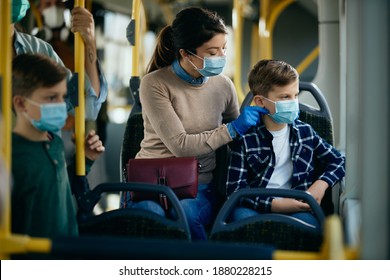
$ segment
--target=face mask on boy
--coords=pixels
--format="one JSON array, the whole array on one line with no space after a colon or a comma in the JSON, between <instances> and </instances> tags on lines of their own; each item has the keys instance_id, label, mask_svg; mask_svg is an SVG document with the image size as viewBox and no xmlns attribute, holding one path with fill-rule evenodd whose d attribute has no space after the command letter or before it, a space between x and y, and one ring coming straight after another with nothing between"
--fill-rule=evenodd
<instances>
[{"instance_id":1,"label":"face mask on boy","mask_svg":"<svg viewBox=\"0 0 390 280\"><path fill-rule=\"evenodd\" d=\"M203 68L201 69L197 68L188 58L188 60L194 67L202 76L207 77L215 76L221 74L226 64L226 55L220 56L206 57L202 58L193 53L189 51L187 51L196 57L203 60Z\"/></svg>"},{"instance_id":2,"label":"face mask on boy","mask_svg":"<svg viewBox=\"0 0 390 280\"><path fill-rule=\"evenodd\" d=\"M36 106L40 107L40 112L41 116L40 120L34 120L29 116L25 112L25 115L31 122L34 127L42 131L58 132L60 130L64 127L67 117L67 110L65 102L57 103L52 103L40 104L33 101L29 99L26 99L27 101Z\"/></svg>"},{"instance_id":3,"label":"face mask on boy","mask_svg":"<svg viewBox=\"0 0 390 280\"><path fill-rule=\"evenodd\" d=\"M11 6L12 14L12 23L14 23L18 22L22 19L23 19L26 14L27 10L29 9L30 5L28 0L12 0L12 8Z\"/></svg>"},{"instance_id":4,"label":"face mask on boy","mask_svg":"<svg viewBox=\"0 0 390 280\"><path fill-rule=\"evenodd\" d=\"M282 101L276 101L276 102L264 97L267 100L275 104L275 113L273 114L269 114L270 117L277 123L285 123L289 124L293 123L293 121L297 119L299 115L299 104L298 99Z\"/></svg>"}]
</instances>

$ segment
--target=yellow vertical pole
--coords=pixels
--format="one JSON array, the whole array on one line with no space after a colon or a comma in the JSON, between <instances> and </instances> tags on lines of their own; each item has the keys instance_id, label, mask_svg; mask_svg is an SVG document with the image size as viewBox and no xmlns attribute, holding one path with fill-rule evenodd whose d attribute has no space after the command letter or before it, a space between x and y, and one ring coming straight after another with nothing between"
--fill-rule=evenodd
<instances>
[{"instance_id":1,"label":"yellow vertical pole","mask_svg":"<svg viewBox=\"0 0 390 280\"><path fill-rule=\"evenodd\" d=\"M304 72L310 65L319 55L320 51L318 44L300 63L300 64L295 67L298 73L300 74Z\"/></svg>"},{"instance_id":2,"label":"yellow vertical pole","mask_svg":"<svg viewBox=\"0 0 390 280\"><path fill-rule=\"evenodd\" d=\"M233 79L236 90L239 103L241 104L244 99L244 95L242 87L241 70L242 72L242 42L243 20L242 13L243 5L242 0L234 0L233 5L233 20L234 40L235 56L234 69L235 67Z\"/></svg>"},{"instance_id":3,"label":"yellow vertical pole","mask_svg":"<svg viewBox=\"0 0 390 280\"><path fill-rule=\"evenodd\" d=\"M93 0L84 0L86 1L85 5L86 9L92 13L92 4Z\"/></svg>"},{"instance_id":4,"label":"yellow vertical pole","mask_svg":"<svg viewBox=\"0 0 390 280\"><path fill-rule=\"evenodd\" d=\"M12 55L11 48L11 34L10 30L11 22L11 0L1 0L0 8L1 6L0 29L1 30L0 37L0 52L2 56L0 64L0 75L2 80L1 84L2 100L2 118L3 124L2 126L3 130L1 135L2 139L1 152L1 156L4 160L5 174L6 179L10 178L11 174L11 135L12 117L11 108L12 104L11 87L11 59ZM10 194L10 183L8 180L4 189L1 189L0 195L1 195L0 228L0 236L6 236L10 235Z\"/></svg>"},{"instance_id":5,"label":"yellow vertical pole","mask_svg":"<svg viewBox=\"0 0 390 280\"><path fill-rule=\"evenodd\" d=\"M272 58L272 38L270 34L270 30L268 29L267 22L270 6L270 0L262 0L260 3L260 14L258 26L259 34L259 42L260 46L259 47L260 59L268 59Z\"/></svg>"},{"instance_id":6,"label":"yellow vertical pole","mask_svg":"<svg viewBox=\"0 0 390 280\"><path fill-rule=\"evenodd\" d=\"M0 94L1 101L0 120L0 131L1 135L0 142L0 260L9 259L10 254L17 253L35 252L48 253L51 249L51 241L44 238L33 238L23 235L16 235L11 233L11 169L12 159L11 155L12 147L12 114L11 110L12 106L11 78L12 74L12 68L11 64L12 56L11 25L11 0L0 0L0 55L1 53L0 66L1 87Z\"/></svg>"},{"instance_id":7,"label":"yellow vertical pole","mask_svg":"<svg viewBox=\"0 0 390 280\"><path fill-rule=\"evenodd\" d=\"M10 31L11 21L11 0L0 0L0 52L1 56L0 65L1 89L2 106L1 111L2 114L0 122L2 122L0 129L1 129L2 140L0 142L1 151L0 152L0 171L1 175L0 192L0 239L6 239L11 235L10 202L10 190L11 188L9 179L11 175L11 141L12 117L11 108L12 104L11 85L11 59L12 55L11 48L11 35ZM0 259L5 259L6 257L0 253Z\"/></svg>"},{"instance_id":8,"label":"yellow vertical pole","mask_svg":"<svg viewBox=\"0 0 390 280\"><path fill-rule=\"evenodd\" d=\"M134 28L135 36L135 43L133 47L132 48L132 77L139 77L139 57L140 37L140 12L141 0L133 0L132 7L132 19L134 20L135 24Z\"/></svg>"},{"instance_id":9,"label":"yellow vertical pole","mask_svg":"<svg viewBox=\"0 0 390 280\"><path fill-rule=\"evenodd\" d=\"M80 34L76 32L75 37L75 70L78 74L78 105L75 109L75 127L76 149L76 175L82 176L86 174L85 167L85 152L84 148L85 138L85 95L84 91L85 85L85 48L83 40ZM85 7L85 0L75 0L75 7Z\"/></svg>"},{"instance_id":10,"label":"yellow vertical pole","mask_svg":"<svg viewBox=\"0 0 390 280\"><path fill-rule=\"evenodd\" d=\"M273 58L273 32L275 24L279 16L284 9L288 6L294 2L294 0L262 0L260 4L259 33L259 43L260 59L269 59Z\"/></svg>"}]
</instances>

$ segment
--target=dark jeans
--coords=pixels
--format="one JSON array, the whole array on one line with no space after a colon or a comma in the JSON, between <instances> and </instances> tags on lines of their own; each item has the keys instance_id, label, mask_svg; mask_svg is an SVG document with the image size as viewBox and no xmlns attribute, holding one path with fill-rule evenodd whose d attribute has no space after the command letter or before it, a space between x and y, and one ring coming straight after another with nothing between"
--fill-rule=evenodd
<instances>
[{"instance_id":1,"label":"dark jeans","mask_svg":"<svg viewBox=\"0 0 390 280\"><path fill-rule=\"evenodd\" d=\"M215 205L217 204L217 197L212 190L211 184L199 184L198 187L198 193L196 198L190 199L184 199L180 200L180 202L185 214L190 228L192 240L207 240L207 234L205 228L213 222L215 217L216 213ZM132 207L147 210L153 212L162 216L166 216L165 212L158 202L152 201L140 201L142 202L131 203L126 207ZM172 209L169 214L169 215L176 219L175 213Z\"/></svg>"}]
</instances>

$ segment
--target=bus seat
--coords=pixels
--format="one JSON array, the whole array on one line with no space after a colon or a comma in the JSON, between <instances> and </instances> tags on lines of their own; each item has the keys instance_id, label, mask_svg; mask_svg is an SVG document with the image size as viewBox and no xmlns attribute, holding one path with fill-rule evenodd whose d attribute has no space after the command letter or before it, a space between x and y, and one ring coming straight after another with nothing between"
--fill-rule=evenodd
<instances>
[{"instance_id":1,"label":"bus seat","mask_svg":"<svg viewBox=\"0 0 390 280\"><path fill-rule=\"evenodd\" d=\"M333 121L330 109L324 95L318 87L314 83L301 81L299 83L299 94L306 92L310 93L314 98L317 103L319 108L314 107L306 104L301 103L299 104L300 110L299 119L304 122L310 124L317 133L327 142L332 145L334 145ZM332 188L328 188L322 201L321 206L326 216L333 214L335 211L334 205L338 205L339 197L337 192L337 200L334 204L332 191L334 189L336 190L340 187L334 187ZM242 111L245 106L249 106L252 102L253 98L253 93L249 92L241 105L240 111ZM317 170L322 171L318 162L315 166L318 166Z\"/></svg>"},{"instance_id":2,"label":"bus seat","mask_svg":"<svg viewBox=\"0 0 390 280\"><path fill-rule=\"evenodd\" d=\"M219 209L226 200L226 184L228 167L230 159L230 149L228 144L222 146L216 150L216 166L214 170L213 169L213 174L214 182L219 199L221 203L221 205L217 208Z\"/></svg>"},{"instance_id":3,"label":"bus seat","mask_svg":"<svg viewBox=\"0 0 390 280\"><path fill-rule=\"evenodd\" d=\"M222 207L216 218L209 237L211 241L242 243L255 243L269 246L273 246L278 250L292 250L319 251L323 240L323 229L314 227L295 218L287 215L276 213L270 213L253 216L242 220L232 222L228 220L233 209L240 201L243 197L255 197L260 195L264 195L293 198L306 201L311 207L314 215L322 226L325 216L321 208L312 196L305 192L294 190L258 189L241 189L233 193Z\"/></svg>"},{"instance_id":4,"label":"bus seat","mask_svg":"<svg viewBox=\"0 0 390 280\"><path fill-rule=\"evenodd\" d=\"M170 188L160 185L140 183L104 183L97 186L91 191L85 193L84 197L86 202L81 204L78 198L79 209L77 214L80 235L109 236L122 236L142 238L151 238L174 239L190 240L190 232L186 217L182 208L176 196ZM145 191L165 194L167 198L176 212L178 217L176 220L170 219L142 209L128 208L121 208L112 210L96 215L92 212L94 207L103 193L126 191L141 191Z\"/></svg>"},{"instance_id":5,"label":"bus seat","mask_svg":"<svg viewBox=\"0 0 390 280\"><path fill-rule=\"evenodd\" d=\"M141 142L144 137L144 129L142 113L138 112L134 114L130 114L125 129L123 139L120 158L121 177L123 182L127 182L126 165L129 159L135 158L136 155L140 149Z\"/></svg>"},{"instance_id":6,"label":"bus seat","mask_svg":"<svg viewBox=\"0 0 390 280\"><path fill-rule=\"evenodd\" d=\"M134 158L140 149L140 144L144 136L144 129L142 113L142 108L139 96L139 89L140 81L139 77L131 77L129 84L130 96L133 104L127 121L124 133L123 138L120 157L120 173L123 182L126 182L126 165L129 159Z\"/></svg>"}]
</instances>

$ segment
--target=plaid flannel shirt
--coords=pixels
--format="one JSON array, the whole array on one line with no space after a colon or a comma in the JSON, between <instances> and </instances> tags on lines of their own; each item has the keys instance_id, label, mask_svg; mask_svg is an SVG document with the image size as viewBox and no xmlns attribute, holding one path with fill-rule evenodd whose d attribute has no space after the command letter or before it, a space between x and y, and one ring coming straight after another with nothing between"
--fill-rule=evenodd
<instances>
[{"instance_id":1,"label":"plaid flannel shirt","mask_svg":"<svg viewBox=\"0 0 390 280\"><path fill-rule=\"evenodd\" d=\"M293 172L291 180L293 189L306 191L317 179L325 180L332 187L345 176L345 157L331 145L326 142L317 134L309 124L296 120L291 126L289 141L291 152L291 158L293 165ZM226 187L227 194L228 196L235 191L242 188L266 188L275 167L275 156L273 149L272 141L273 137L262 122L257 126L253 127L244 135L233 142L231 146L231 156ZM240 205L262 212L270 212L271 204L274 197L263 197L259 196L254 199L243 198Z\"/></svg>"}]
</instances>

